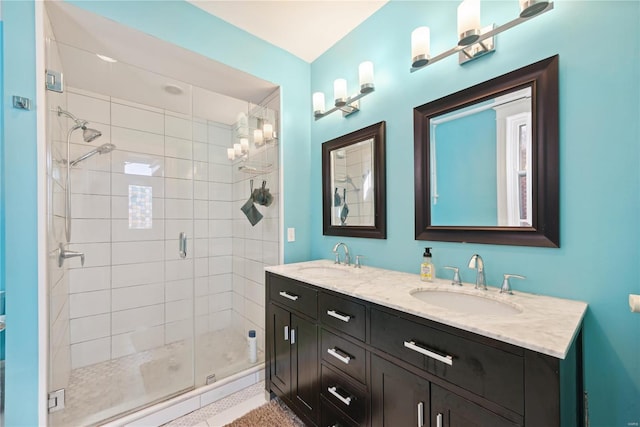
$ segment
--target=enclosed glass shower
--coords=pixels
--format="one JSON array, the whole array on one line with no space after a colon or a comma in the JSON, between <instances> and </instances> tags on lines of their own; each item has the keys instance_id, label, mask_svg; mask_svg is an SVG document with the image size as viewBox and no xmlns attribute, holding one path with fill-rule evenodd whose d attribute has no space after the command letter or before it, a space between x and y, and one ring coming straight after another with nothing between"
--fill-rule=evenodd
<instances>
[{"instance_id":1,"label":"enclosed glass shower","mask_svg":"<svg viewBox=\"0 0 640 427\"><path fill-rule=\"evenodd\" d=\"M278 142L279 98L277 87L261 103L239 100L138 66L107 58L56 39L56 23L61 21L59 9L55 19L46 22L46 68L64 74L64 89L47 91L48 282L49 300L49 390L65 402L50 409L49 425L94 425L232 375L264 362L264 266L280 262ZM254 226L243 208L253 188L268 188L272 203L252 203L260 219ZM250 362L246 337L250 329L258 333L258 362Z\"/></svg>"}]
</instances>

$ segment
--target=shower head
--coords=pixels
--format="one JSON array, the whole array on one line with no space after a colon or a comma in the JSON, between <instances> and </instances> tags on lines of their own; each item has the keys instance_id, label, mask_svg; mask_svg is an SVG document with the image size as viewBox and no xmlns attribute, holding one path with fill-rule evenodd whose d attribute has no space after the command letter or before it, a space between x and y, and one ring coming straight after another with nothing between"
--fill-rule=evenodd
<instances>
[{"instance_id":1,"label":"shower head","mask_svg":"<svg viewBox=\"0 0 640 427\"><path fill-rule=\"evenodd\" d=\"M84 120L78 118L69 112L64 110L59 106L58 107L57 112L58 116L64 116L69 118L73 120L75 124L69 131L69 138L73 131L79 129L83 129L83 138L85 142L90 142L96 139L102 135L100 131L93 129L87 127L88 121Z\"/></svg>"},{"instance_id":2,"label":"shower head","mask_svg":"<svg viewBox=\"0 0 640 427\"><path fill-rule=\"evenodd\" d=\"M101 132L95 129L87 128L86 126L82 126L83 132L83 138L85 142L91 142L100 137L102 134ZM104 144L107 145L112 145L110 144Z\"/></svg>"},{"instance_id":3,"label":"shower head","mask_svg":"<svg viewBox=\"0 0 640 427\"><path fill-rule=\"evenodd\" d=\"M110 143L106 143L86 153L80 157L70 163L70 166L75 166L79 163L97 154L105 154L113 151L116 147L115 145Z\"/></svg>"}]
</instances>

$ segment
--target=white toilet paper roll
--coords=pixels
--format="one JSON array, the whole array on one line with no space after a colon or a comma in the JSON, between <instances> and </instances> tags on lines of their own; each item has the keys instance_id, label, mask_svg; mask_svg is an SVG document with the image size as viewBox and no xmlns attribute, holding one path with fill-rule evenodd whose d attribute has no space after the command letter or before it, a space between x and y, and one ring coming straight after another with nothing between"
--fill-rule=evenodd
<instances>
[{"instance_id":1,"label":"white toilet paper roll","mask_svg":"<svg viewBox=\"0 0 640 427\"><path fill-rule=\"evenodd\" d=\"M629 295L629 304L631 311L636 313L640 313L640 295L630 294Z\"/></svg>"}]
</instances>

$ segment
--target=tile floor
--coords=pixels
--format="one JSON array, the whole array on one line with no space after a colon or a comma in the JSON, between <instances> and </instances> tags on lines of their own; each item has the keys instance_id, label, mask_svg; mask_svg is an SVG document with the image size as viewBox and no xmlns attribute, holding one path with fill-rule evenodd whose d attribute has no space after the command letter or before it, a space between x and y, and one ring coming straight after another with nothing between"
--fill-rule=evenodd
<instances>
[{"instance_id":1,"label":"tile floor","mask_svg":"<svg viewBox=\"0 0 640 427\"><path fill-rule=\"evenodd\" d=\"M50 415L51 425L92 425L110 417L155 400L161 400L172 394L191 388L194 384L193 359L193 343L177 342L166 346L97 364L73 370L69 385L66 390L66 409ZM230 329L213 332L200 336L196 342L196 386L204 384L206 377L213 373L219 380L249 367L246 357L246 338ZM264 361L264 355L260 352L258 363Z\"/></svg>"},{"instance_id":2,"label":"tile floor","mask_svg":"<svg viewBox=\"0 0 640 427\"><path fill-rule=\"evenodd\" d=\"M261 381L249 387L232 394L225 398L206 406L183 417L177 419L165 425L165 427L221 427L242 416L248 412L266 403L265 392L265 382Z\"/></svg>"}]
</instances>

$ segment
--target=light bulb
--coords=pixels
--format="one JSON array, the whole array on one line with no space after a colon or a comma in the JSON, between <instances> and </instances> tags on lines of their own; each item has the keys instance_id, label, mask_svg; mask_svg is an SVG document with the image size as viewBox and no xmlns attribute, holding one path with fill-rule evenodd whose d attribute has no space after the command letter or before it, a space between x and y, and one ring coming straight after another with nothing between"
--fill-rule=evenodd
<instances>
[{"instance_id":1,"label":"light bulb","mask_svg":"<svg viewBox=\"0 0 640 427\"><path fill-rule=\"evenodd\" d=\"M263 128L263 135L265 140L269 140L273 139L273 125L269 123L264 123Z\"/></svg>"},{"instance_id":2,"label":"light bulb","mask_svg":"<svg viewBox=\"0 0 640 427\"><path fill-rule=\"evenodd\" d=\"M480 35L480 0L465 0L458 6L457 13L459 41L458 45L463 46L467 46L476 42Z\"/></svg>"},{"instance_id":3,"label":"light bulb","mask_svg":"<svg viewBox=\"0 0 640 427\"><path fill-rule=\"evenodd\" d=\"M373 91L375 87L374 84L374 74L373 63L370 61L364 61L359 66L359 76L360 92L364 94L364 93L368 93Z\"/></svg>"},{"instance_id":4,"label":"light bulb","mask_svg":"<svg viewBox=\"0 0 640 427\"><path fill-rule=\"evenodd\" d=\"M423 26L415 29L411 34L412 67L417 68L425 66L428 64L430 57L430 31L429 27Z\"/></svg>"},{"instance_id":5,"label":"light bulb","mask_svg":"<svg viewBox=\"0 0 640 427\"><path fill-rule=\"evenodd\" d=\"M262 129L255 129L254 132L254 144L257 146L259 146L263 144L264 142L263 133Z\"/></svg>"},{"instance_id":6,"label":"light bulb","mask_svg":"<svg viewBox=\"0 0 640 427\"><path fill-rule=\"evenodd\" d=\"M315 92L312 97L313 101L313 105L314 115L320 115L324 113L325 111L325 97L323 92Z\"/></svg>"},{"instance_id":7,"label":"light bulb","mask_svg":"<svg viewBox=\"0 0 640 427\"><path fill-rule=\"evenodd\" d=\"M234 145L233 143L234 154L237 156L241 156L242 154L242 148L240 143L235 143Z\"/></svg>"},{"instance_id":8,"label":"light bulb","mask_svg":"<svg viewBox=\"0 0 640 427\"><path fill-rule=\"evenodd\" d=\"M227 151L227 156L229 160L234 160L235 158L235 149L233 148L228 148Z\"/></svg>"},{"instance_id":9,"label":"light bulb","mask_svg":"<svg viewBox=\"0 0 640 427\"><path fill-rule=\"evenodd\" d=\"M240 141L241 150L243 154L246 153L248 153L249 149L249 140L246 138L241 138Z\"/></svg>"},{"instance_id":10,"label":"light bulb","mask_svg":"<svg viewBox=\"0 0 640 427\"><path fill-rule=\"evenodd\" d=\"M345 79L336 79L334 82L334 91L335 107L341 107L346 105L347 95L347 83Z\"/></svg>"}]
</instances>

